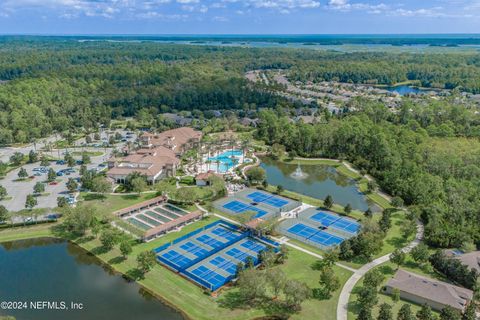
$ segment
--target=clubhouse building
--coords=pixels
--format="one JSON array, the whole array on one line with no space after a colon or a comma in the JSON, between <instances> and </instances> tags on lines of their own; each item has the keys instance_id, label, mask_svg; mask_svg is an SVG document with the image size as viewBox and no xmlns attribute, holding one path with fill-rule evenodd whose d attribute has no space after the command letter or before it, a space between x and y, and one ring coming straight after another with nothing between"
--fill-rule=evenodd
<instances>
[{"instance_id":1,"label":"clubhouse building","mask_svg":"<svg viewBox=\"0 0 480 320\"><path fill-rule=\"evenodd\" d=\"M118 183L124 183L127 176L133 172L137 172L146 176L149 183L154 183L163 178L175 175L180 162L179 157L186 151L198 145L202 137L202 133L191 128L183 127L162 132L158 134L146 133L142 134L139 138L141 146L138 150L131 152L126 157L113 157L108 160L108 169L107 176Z\"/></svg>"}]
</instances>

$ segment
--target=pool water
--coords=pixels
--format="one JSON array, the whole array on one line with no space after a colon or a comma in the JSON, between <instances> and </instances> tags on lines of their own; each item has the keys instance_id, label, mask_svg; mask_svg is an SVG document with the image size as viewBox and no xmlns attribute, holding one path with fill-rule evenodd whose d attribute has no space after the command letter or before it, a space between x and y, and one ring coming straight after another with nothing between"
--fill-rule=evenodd
<instances>
[{"instance_id":1,"label":"pool water","mask_svg":"<svg viewBox=\"0 0 480 320\"><path fill-rule=\"evenodd\" d=\"M211 163L211 168L217 168L217 160L219 161L218 166L218 172L226 172L237 165L239 160L237 158L241 157L243 153L241 150L229 150L220 154L215 157L211 157L207 159L212 162Z\"/></svg>"}]
</instances>

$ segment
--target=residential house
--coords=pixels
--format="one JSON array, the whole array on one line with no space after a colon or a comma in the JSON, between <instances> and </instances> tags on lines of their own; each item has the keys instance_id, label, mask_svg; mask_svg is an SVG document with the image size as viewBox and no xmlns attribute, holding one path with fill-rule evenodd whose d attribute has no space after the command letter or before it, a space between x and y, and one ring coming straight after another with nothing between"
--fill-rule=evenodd
<instances>
[{"instance_id":1,"label":"residential house","mask_svg":"<svg viewBox=\"0 0 480 320\"><path fill-rule=\"evenodd\" d=\"M433 310L442 310L445 306L450 306L456 310L463 311L468 304L472 300L473 294L471 290L460 287L444 282L421 276L401 269L396 272L393 278L388 281L383 290L388 294L392 294L394 289L398 289L400 293L400 297L405 300L421 305L428 304Z\"/></svg>"}]
</instances>

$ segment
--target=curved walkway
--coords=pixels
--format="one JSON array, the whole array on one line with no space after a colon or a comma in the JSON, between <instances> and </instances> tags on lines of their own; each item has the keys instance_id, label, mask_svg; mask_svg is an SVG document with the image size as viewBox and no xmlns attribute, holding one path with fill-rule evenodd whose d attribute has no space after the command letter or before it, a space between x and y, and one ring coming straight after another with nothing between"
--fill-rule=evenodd
<instances>
[{"instance_id":1,"label":"curved walkway","mask_svg":"<svg viewBox=\"0 0 480 320\"><path fill-rule=\"evenodd\" d=\"M348 306L350 298L351 293L354 287L357 283L367 272L376 267L390 260L390 254L383 256L378 258L366 264L356 271L348 280L343 287L339 297L337 308L337 320L347 320L348 316ZM417 219L417 231L415 239L407 246L402 249L403 252L408 253L415 247L423 240L424 232L424 227L422 223Z\"/></svg>"}]
</instances>

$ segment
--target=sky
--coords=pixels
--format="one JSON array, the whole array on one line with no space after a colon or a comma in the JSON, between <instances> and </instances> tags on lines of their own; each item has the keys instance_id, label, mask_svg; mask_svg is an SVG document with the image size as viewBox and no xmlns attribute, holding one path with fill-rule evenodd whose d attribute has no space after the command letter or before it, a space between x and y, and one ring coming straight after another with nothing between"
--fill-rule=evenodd
<instances>
[{"instance_id":1,"label":"sky","mask_svg":"<svg viewBox=\"0 0 480 320\"><path fill-rule=\"evenodd\" d=\"M316 0L0 0L0 34L248 34L410 34L447 33L480 33L480 0Z\"/></svg>"}]
</instances>

